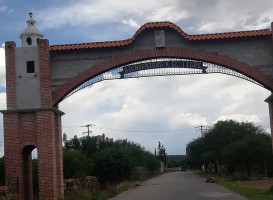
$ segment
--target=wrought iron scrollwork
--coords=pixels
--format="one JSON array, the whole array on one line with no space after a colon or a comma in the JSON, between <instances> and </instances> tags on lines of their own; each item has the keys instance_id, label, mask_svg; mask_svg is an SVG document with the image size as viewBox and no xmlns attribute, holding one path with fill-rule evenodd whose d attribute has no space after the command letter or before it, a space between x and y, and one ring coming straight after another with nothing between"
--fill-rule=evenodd
<instances>
[{"instance_id":1,"label":"wrought iron scrollwork","mask_svg":"<svg viewBox=\"0 0 273 200\"><path fill-rule=\"evenodd\" d=\"M108 80L126 78L135 78L142 77L159 76L179 75L202 74L209 74L218 73L225 74L237 77L251 82L260 86L265 87L256 81L245 75L232 69L222 66L215 64L192 59L170 58L158 58L156 59L152 59L141 61L118 67L112 69L97 76L92 78L76 88L65 97L66 98L70 96L78 91L104 80ZM144 67L147 66L152 66L157 64L160 67ZM177 63L172 65L172 62ZM134 69L132 70L126 70L128 69Z\"/></svg>"}]
</instances>

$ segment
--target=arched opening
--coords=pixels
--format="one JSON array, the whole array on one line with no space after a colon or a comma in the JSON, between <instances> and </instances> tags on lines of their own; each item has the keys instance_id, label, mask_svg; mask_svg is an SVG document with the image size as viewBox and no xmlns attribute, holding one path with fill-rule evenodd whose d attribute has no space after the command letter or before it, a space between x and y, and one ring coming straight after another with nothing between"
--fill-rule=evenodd
<instances>
[{"instance_id":1,"label":"arched opening","mask_svg":"<svg viewBox=\"0 0 273 200\"><path fill-rule=\"evenodd\" d=\"M32 45L32 40L29 36L26 40L26 41L28 45Z\"/></svg>"},{"instance_id":2,"label":"arched opening","mask_svg":"<svg viewBox=\"0 0 273 200\"><path fill-rule=\"evenodd\" d=\"M136 134L126 135L121 138L128 138L133 136L135 141L139 142L137 138L145 138L149 131L166 130L166 133L162 133L162 137L166 137L174 141L182 141L186 136L191 137L197 137L199 133L195 127L207 122L213 122L214 120L224 116L233 116L235 119L240 118L260 121L254 115L262 113L264 119L266 119L264 127L269 128L267 104L262 101L271 93L260 85L260 84L246 76L230 69L210 63L206 63L208 74L202 75L202 69L184 69L174 68L166 69L161 68L137 71L125 75L127 79L120 79L120 73L122 67L114 69L97 76L77 88L80 94L67 98L64 102L68 101L67 107L61 102L61 109L67 114L63 116L64 132L81 133L82 129L79 127L78 131L69 125L78 126L83 125L86 123L93 123L103 130L93 128L94 132L101 134L106 130L106 135L112 137L119 134L115 129L122 129L121 131L148 131L144 133L138 132ZM257 109L254 110L250 104L248 106L250 91L254 87L254 93L258 97L262 112L257 113ZM188 129L182 132L182 136L178 136L177 132L171 132L167 135L168 130ZM141 92L149 88L152 82L157 82L158 85L144 93ZM166 87L171 78L176 80L175 84ZM146 138L146 144L151 143L155 145L158 139L154 141ZM144 128L153 123L157 124L156 128ZM132 79L128 78L146 77L151 75L154 78ZM235 104L220 110L221 104L223 108L230 102ZM185 122L192 123L196 123L189 126L181 126ZM183 74L191 74L191 76L166 76L169 75L181 75ZM211 112L210 120L207 120L206 112ZM236 112L240 107L244 109L244 113ZM77 106L78 110L74 110L70 113L71 107ZM163 99L167 99L166 104L159 104ZM152 103L148 106L144 106L146 100ZM88 91L79 91L86 86ZM232 83L237 83L237 86L230 87ZM204 107L202 108L198 107L202 102ZM83 123L81 116L86 116ZM165 126L166 122L172 126ZM165 76L167 77L154 77L154 76ZM116 79L118 80L106 81L111 79ZM179 96L185 97L179 100ZM190 102L190 106L187 106L187 102ZM81 104L81 97L84 97ZM211 81L211 85L206 83ZM225 86L230 88L225 90ZM171 92L176 90L176 94ZM157 123L157 121L162 121L162 123ZM154 108L153 113L150 109ZM214 87L219 85L218 89ZM67 120L70 114L71 118ZM89 99L92 99L89 104ZM141 87L134 87L138 85ZM108 130L104 129L106 126ZM93 84L99 82L99 84Z\"/></svg>"},{"instance_id":3,"label":"arched opening","mask_svg":"<svg viewBox=\"0 0 273 200\"><path fill-rule=\"evenodd\" d=\"M23 183L24 199L30 200L34 199L38 199L38 168L37 151L36 147L32 145L27 145L29 146L25 146L22 151L23 161Z\"/></svg>"}]
</instances>

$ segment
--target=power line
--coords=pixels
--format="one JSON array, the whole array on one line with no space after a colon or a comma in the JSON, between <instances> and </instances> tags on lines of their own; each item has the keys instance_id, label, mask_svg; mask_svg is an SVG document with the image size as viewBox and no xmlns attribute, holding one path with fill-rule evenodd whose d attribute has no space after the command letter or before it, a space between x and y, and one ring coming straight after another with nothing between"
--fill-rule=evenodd
<instances>
[{"instance_id":1,"label":"power line","mask_svg":"<svg viewBox=\"0 0 273 200\"><path fill-rule=\"evenodd\" d=\"M176 130L133 130L119 129L115 129L113 128L101 127L105 129L118 131L125 132L159 132L157 133L164 132L176 132L186 130L195 129L193 128L178 129Z\"/></svg>"},{"instance_id":2,"label":"power line","mask_svg":"<svg viewBox=\"0 0 273 200\"><path fill-rule=\"evenodd\" d=\"M201 132L201 136L204 137L204 136L208 131L209 133L210 127L211 126L207 126L201 125L196 127L196 131L200 131Z\"/></svg>"},{"instance_id":3,"label":"power line","mask_svg":"<svg viewBox=\"0 0 273 200\"><path fill-rule=\"evenodd\" d=\"M87 133L88 135L89 137L92 132L92 131L89 130L89 128L96 125L93 124L88 124L80 127L87 127L87 132L83 132L83 134Z\"/></svg>"},{"instance_id":4,"label":"power line","mask_svg":"<svg viewBox=\"0 0 273 200\"><path fill-rule=\"evenodd\" d=\"M87 127L88 129L88 131L83 133L93 132L91 131L89 131L89 127L95 126L101 129L105 129L110 130L124 132L146 132L144 133L149 132L157 133L164 132L177 132L182 131L195 129L195 127L181 129L171 130L132 130L124 129L112 128L100 126L93 124L88 124L84 126L70 125L72 126L63 126L64 128L69 127Z\"/></svg>"}]
</instances>

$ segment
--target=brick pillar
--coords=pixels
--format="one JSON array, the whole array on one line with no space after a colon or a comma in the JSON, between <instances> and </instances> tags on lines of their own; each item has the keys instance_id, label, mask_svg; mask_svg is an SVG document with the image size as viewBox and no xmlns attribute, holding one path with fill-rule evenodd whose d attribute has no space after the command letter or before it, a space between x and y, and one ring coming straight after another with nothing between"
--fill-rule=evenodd
<instances>
[{"instance_id":1,"label":"brick pillar","mask_svg":"<svg viewBox=\"0 0 273 200\"><path fill-rule=\"evenodd\" d=\"M4 144L5 166L5 184L11 188L13 193L16 194L22 194L23 188L23 182L21 170L22 166L22 160L20 148L20 139L18 131L19 127L19 118L18 113L14 113L6 114L4 112L3 116L4 126ZM17 198L19 199L23 199L23 196L18 195Z\"/></svg>"},{"instance_id":2,"label":"brick pillar","mask_svg":"<svg viewBox=\"0 0 273 200\"><path fill-rule=\"evenodd\" d=\"M42 40L39 40L39 55L40 65L41 91L41 107L51 107L52 105L52 101L51 82L51 78L50 61L49 48L49 44L48 40L44 39L40 39Z\"/></svg>"},{"instance_id":3,"label":"brick pillar","mask_svg":"<svg viewBox=\"0 0 273 200\"><path fill-rule=\"evenodd\" d=\"M15 53L16 43L12 41L10 42L6 42L5 44L5 48L6 66L6 87L7 105L7 109L15 109L16 107L16 99L15 77L16 76L15 69Z\"/></svg>"},{"instance_id":4,"label":"brick pillar","mask_svg":"<svg viewBox=\"0 0 273 200\"><path fill-rule=\"evenodd\" d=\"M56 169L57 187L57 195L59 199L63 199L64 197L64 190L63 171L63 158L62 143L62 139L61 120L61 116L55 114L55 136L56 154Z\"/></svg>"},{"instance_id":5,"label":"brick pillar","mask_svg":"<svg viewBox=\"0 0 273 200\"><path fill-rule=\"evenodd\" d=\"M49 111L42 111L37 113L37 135L38 157L38 166L39 188L39 197L42 199L57 199L57 194L56 173L56 161L55 156L56 158L55 147L55 136L54 117L54 113Z\"/></svg>"}]
</instances>

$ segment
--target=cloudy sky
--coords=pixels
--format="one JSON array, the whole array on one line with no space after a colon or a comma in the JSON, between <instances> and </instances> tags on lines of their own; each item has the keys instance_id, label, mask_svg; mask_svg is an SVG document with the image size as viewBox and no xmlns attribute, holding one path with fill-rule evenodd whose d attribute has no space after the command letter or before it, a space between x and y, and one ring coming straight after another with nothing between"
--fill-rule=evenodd
<instances>
[{"instance_id":1,"label":"cloudy sky","mask_svg":"<svg viewBox=\"0 0 273 200\"><path fill-rule=\"evenodd\" d=\"M271 92L254 84L238 78L220 74L197 75L158 77L106 81L98 83L73 95L60 103L60 109L66 113L63 117L63 130L70 138L77 134L80 138L86 129L80 127L87 124L96 124L92 128L92 135L105 133L109 137L120 139L126 138L141 144L148 150L152 151L159 141L165 145L168 154L185 154L185 148L187 143L201 134L195 127L202 125L209 125L219 120L232 119L240 121L250 121L268 130L269 124L268 106L264 101ZM41 1L31 0L12 1L8 0L0 0L0 109L6 109L5 92L5 72L4 41L15 41L18 47L22 45L19 36L26 26L25 22L28 17L27 12L32 11L37 22L36 26L50 42L51 45L128 39L135 33L140 26L147 22L156 21L172 21L189 34L196 34L260 29L269 28L273 18L273 0L252 1L246 0L150 0L114 0L71 0L63 1L45 0ZM0 115L0 143L3 144L3 134L2 115ZM3 154L3 146L0 146L0 155Z\"/></svg>"}]
</instances>

